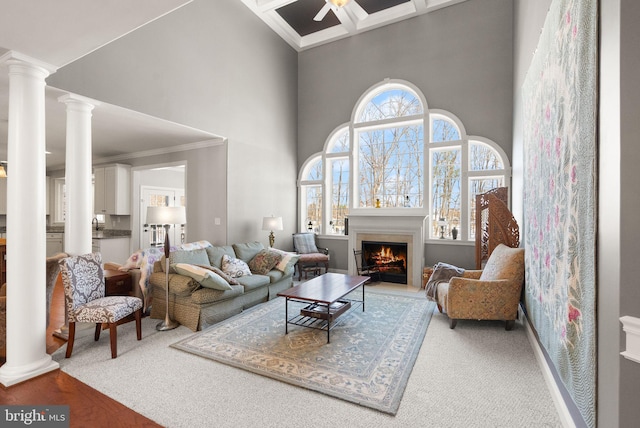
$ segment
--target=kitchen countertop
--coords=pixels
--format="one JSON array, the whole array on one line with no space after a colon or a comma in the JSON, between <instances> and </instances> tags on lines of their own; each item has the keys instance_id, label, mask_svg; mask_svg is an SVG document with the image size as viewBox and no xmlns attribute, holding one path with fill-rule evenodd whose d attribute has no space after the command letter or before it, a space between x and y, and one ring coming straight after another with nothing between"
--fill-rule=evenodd
<instances>
[{"instance_id":1,"label":"kitchen countertop","mask_svg":"<svg viewBox=\"0 0 640 428\"><path fill-rule=\"evenodd\" d=\"M106 239L127 238L131 237L131 230L109 229L102 229L96 232L94 228L92 231L92 239ZM46 227L46 233L64 233L64 227ZM6 233L6 227L0 227L0 233Z\"/></svg>"}]
</instances>

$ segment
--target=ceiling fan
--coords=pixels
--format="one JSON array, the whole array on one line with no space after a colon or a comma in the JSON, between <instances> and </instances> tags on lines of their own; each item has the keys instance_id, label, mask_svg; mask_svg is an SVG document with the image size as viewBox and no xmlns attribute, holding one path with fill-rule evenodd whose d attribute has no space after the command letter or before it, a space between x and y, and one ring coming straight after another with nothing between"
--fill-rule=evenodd
<instances>
[{"instance_id":1,"label":"ceiling fan","mask_svg":"<svg viewBox=\"0 0 640 428\"><path fill-rule=\"evenodd\" d=\"M348 4L351 0L325 0L326 3L320 10L313 19L316 21L322 21L326 15L330 11L328 10L333 10L334 12Z\"/></svg>"}]
</instances>

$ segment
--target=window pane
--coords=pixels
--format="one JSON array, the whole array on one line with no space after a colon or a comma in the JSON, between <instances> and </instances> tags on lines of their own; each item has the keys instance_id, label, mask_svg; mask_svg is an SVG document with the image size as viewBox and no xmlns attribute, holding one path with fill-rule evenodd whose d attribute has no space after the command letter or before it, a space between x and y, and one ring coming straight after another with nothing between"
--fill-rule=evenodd
<instances>
[{"instance_id":1,"label":"window pane","mask_svg":"<svg viewBox=\"0 0 640 428\"><path fill-rule=\"evenodd\" d=\"M327 153L340 153L349 152L350 148L349 143L349 133L346 129L343 133L337 134L333 141L332 141L327 149Z\"/></svg>"},{"instance_id":2,"label":"window pane","mask_svg":"<svg viewBox=\"0 0 640 428\"><path fill-rule=\"evenodd\" d=\"M344 234L344 219L348 211L349 185L349 163L348 159L340 159L331 161L332 186L331 193L331 210L330 229L328 233L339 234Z\"/></svg>"},{"instance_id":3,"label":"window pane","mask_svg":"<svg viewBox=\"0 0 640 428\"><path fill-rule=\"evenodd\" d=\"M303 180L322 180L322 159L318 157L318 160L310 163L307 167L306 172L303 176Z\"/></svg>"},{"instance_id":4,"label":"window pane","mask_svg":"<svg viewBox=\"0 0 640 428\"><path fill-rule=\"evenodd\" d=\"M303 186L306 194L305 201L306 199L306 225L308 231L312 231L317 233L321 233L322 215L322 188L321 184L316 186Z\"/></svg>"},{"instance_id":5,"label":"window pane","mask_svg":"<svg viewBox=\"0 0 640 428\"><path fill-rule=\"evenodd\" d=\"M485 178L469 179L470 214L469 239L475 239L476 219L476 196L495 188L504 186L504 182L503 177L487 177Z\"/></svg>"},{"instance_id":6,"label":"window pane","mask_svg":"<svg viewBox=\"0 0 640 428\"><path fill-rule=\"evenodd\" d=\"M504 167L502 160L497 151L489 146L489 145L478 142L470 142L470 170L475 171L490 170L503 169Z\"/></svg>"},{"instance_id":7,"label":"window pane","mask_svg":"<svg viewBox=\"0 0 640 428\"><path fill-rule=\"evenodd\" d=\"M407 205L407 196L409 196L410 205L414 207L421 207L423 203L423 181L424 177L423 146L423 127L419 125L412 125L373 130L359 133L359 207L375 207L378 198L382 207L402 207Z\"/></svg>"},{"instance_id":8,"label":"window pane","mask_svg":"<svg viewBox=\"0 0 640 428\"><path fill-rule=\"evenodd\" d=\"M437 117L432 117L432 135L431 142L435 142L454 141L460 140L460 133L457 126L451 120L435 116Z\"/></svg>"},{"instance_id":9,"label":"window pane","mask_svg":"<svg viewBox=\"0 0 640 428\"><path fill-rule=\"evenodd\" d=\"M412 93L406 90L396 89L384 91L372 97L370 101L366 104L360 113L357 122L366 122L415 115L423 113L423 106L419 99Z\"/></svg>"},{"instance_id":10,"label":"window pane","mask_svg":"<svg viewBox=\"0 0 640 428\"><path fill-rule=\"evenodd\" d=\"M450 231L460 218L461 208L461 147L441 149L434 149L430 151L431 157L432 180L431 199L431 213L430 220L432 225L430 233L430 237L443 237L448 238L450 235ZM442 219L448 223L444 226L437 223Z\"/></svg>"}]
</instances>

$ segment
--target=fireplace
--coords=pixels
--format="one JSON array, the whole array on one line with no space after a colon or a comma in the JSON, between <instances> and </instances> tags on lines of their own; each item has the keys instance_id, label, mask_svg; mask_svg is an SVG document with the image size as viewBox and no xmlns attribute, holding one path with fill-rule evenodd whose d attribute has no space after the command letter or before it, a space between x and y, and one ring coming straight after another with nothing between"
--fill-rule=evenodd
<instances>
[{"instance_id":1,"label":"fireplace","mask_svg":"<svg viewBox=\"0 0 640 428\"><path fill-rule=\"evenodd\" d=\"M407 284L407 242L393 242L367 241L363 240L362 245L363 258L364 262L367 266L376 266L380 273L380 277L381 281L394 283Z\"/></svg>"},{"instance_id":2,"label":"fireplace","mask_svg":"<svg viewBox=\"0 0 640 428\"><path fill-rule=\"evenodd\" d=\"M362 241L393 243L406 243L406 287L421 287L424 261L424 237L427 230L426 220L428 215L422 210L410 208L401 209L351 209L349 215L349 233L348 238L349 248L362 250ZM348 271L352 275L357 275L357 270L355 264L355 258L349 257Z\"/></svg>"}]
</instances>

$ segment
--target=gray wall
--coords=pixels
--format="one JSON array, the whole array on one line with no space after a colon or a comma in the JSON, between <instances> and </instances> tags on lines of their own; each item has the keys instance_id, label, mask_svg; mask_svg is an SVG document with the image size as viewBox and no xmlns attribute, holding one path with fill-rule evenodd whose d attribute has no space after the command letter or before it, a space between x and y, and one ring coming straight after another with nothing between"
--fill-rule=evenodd
<instances>
[{"instance_id":1,"label":"gray wall","mask_svg":"<svg viewBox=\"0 0 640 428\"><path fill-rule=\"evenodd\" d=\"M470 135L480 135L494 140L511 156L512 100L512 2L503 0L470 0L463 3L309 50L299 54L299 141L298 162L299 166L311 155L322 150L326 138L335 127L350 120L352 111L360 96L370 87L388 77L406 80L416 85L424 94L430 107L447 110L459 116Z\"/></svg>"},{"instance_id":2,"label":"gray wall","mask_svg":"<svg viewBox=\"0 0 640 428\"><path fill-rule=\"evenodd\" d=\"M417 86L427 98L428 107L447 110L457 115L465 126L468 134L491 138L511 156L513 86L512 81L513 46L512 33L512 2L503 0L470 0L460 4L302 52L299 56L299 93L298 168L311 155L321 151L329 133L339 125L349 121L355 104L367 89L386 78L403 79ZM466 267L475 267L475 258L472 245L467 247L426 244L425 262L444 261ZM321 242L332 252L331 269L347 270L348 257L354 257L345 240L328 239Z\"/></svg>"},{"instance_id":3,"label":"gray wall","mask_svg":"<svg viewBox=\"0 0 640 428\"><path fill-rule=\"evenodd\" d=\"M640 195L637 190L640 179L640 147L637 142L640 131L640 122L637 117L640 110L640 88L637 81L640 68L640 30L637 25L640 18L640 4L634 0L603 0L603 13L620 5L620 24L619 28L620 40L620 88L620 117L614 117L604 104L600 110L605 122L620 120L620 149L619 167L612 162L600 175L619 174L620 178L619 199L620 203L618 212L620 220L618 233L620 244L620 253L619 312L604 313L606 325L603 334L611 332L611 336L619 335L621 344L619 350L623 350L625 341L617 317L626 315L640 317L640 289L638 285L640 276L640 265L636 257L640 252L640 227L638 223L638 214L640 210ZM620 365L620 396L619 421L621 427L637 426L640 416L640 407L637 400L640 395L640 365L624 358L619 355L615 356ZM601 300L616 298L615 290L609 297L607 271L601 273ZM601 152L606 151L610 144L616 144L603 136ZM602 212L601 218L606 222L611 213ZM615 348L610 350L601 350L614 356ZM614 29L607 26L603 29L618 34ZM603 68L608 66L603 52ZM600 361L599 369L609 362ZM603 78L609 70L603 70Z\"/></svg>"},{"instance_id":4,"label":"gray wall","mask_svg":"<svg viewBox=\"0 0 640 428\"><path fill-rule=\"evenodd\" d=\"M296 209L297 53L238 0L196 0L174 12L155 21L63 68L48 79L50 85L79 94L221 135L228 139L228 147L186 152L186 157L179 153L163 157L163 161L188 160L187 196L190 239L207 239L217 243L257 240L267 244L267 232L260 231L262 217L273 214L283 217L285 229L282 233L290 236L295 228ZM213 216L225 219L221 227L213 227ZM130 164L155 163L157 159L138 160Z\"/></svg>"}]
</instances>

